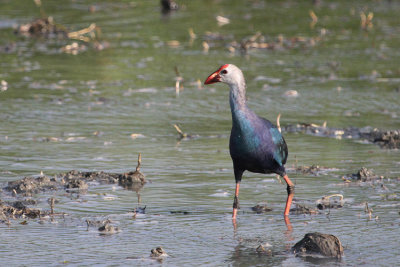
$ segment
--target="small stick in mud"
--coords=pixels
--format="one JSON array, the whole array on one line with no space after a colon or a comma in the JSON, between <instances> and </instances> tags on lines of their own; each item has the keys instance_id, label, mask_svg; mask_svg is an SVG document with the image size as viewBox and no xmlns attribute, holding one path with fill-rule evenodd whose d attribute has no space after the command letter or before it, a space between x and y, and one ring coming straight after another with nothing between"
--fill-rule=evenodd
<instances>
[{"instance_id":1,"label":"small stick in mud","mask_svg":"<svg viewBox=\"0 0 400 267\"><path fill-rule=\"evenodd\" d=\"M173 125L176 130L178 133L180 137L179 138L179 139L183 139L188 137L188 135L182 131L178 125L176 124Z\"/></svg>"},{"instance_id":2,"label":"small stick in mud","mask_svg":"<svg viewBox=\"0 0 400 267\"><path fill-rule=\"evenodd\" d=\"M92 23L89 27L73 32L68 33L68 38L73 39L82 40L80 41L90 42L91 40L92 39L83 35L90 33L91 37L94 37L95 35L94 31L96 30L96 24L94 23Z\"/></svg>"},{"instance_id":3,"label":"small stick in mud","mask_svg":"<svg viewBox=\"0 0 400 267\"><path fill-rule=\"evenodd\" d=\"M136 167L136 171L140 171L141 163L141 153L139 153L138 156L138 161L136 162L138 162Z\"/></svg>"},{"instance_id":4,"label":"small stick in mud","mask_svg":"<svg viewBox=\"0 0 400 267\"><path fill-rule=\"evenodd\" d=\"M52 216L54 213L55 198L53 197L49 199L49 201L51 212L50 210Z\"/></svg>"},{"instance_id":5,"label":"small stick in mud","mask_svg":"<svg viewBox=\"0 0 400 267\"><path fill-rule=\"evenodd\" d=\"M175 87L176 91L176 96L180 96L179 95L181 89L181 87L180 83L183 82L183 78L180 74L177 66L174 67L174 68L176 75L175 79L176 81ZM183 86L182 89L183 91Z\"/></svg>"},{"instance_id":6,"label":"small stick in mud","mask_svg":"<svg viewBox=\"0 0 400 267\"><path fill-rule=\"evenodd\" d=\"M373 209L369 208L368 204L366 201L365 206L364 212L367 213L368 213L369 217L369 220L373 219L372 218L372 213Z\"/></svg>"}]
</instances>

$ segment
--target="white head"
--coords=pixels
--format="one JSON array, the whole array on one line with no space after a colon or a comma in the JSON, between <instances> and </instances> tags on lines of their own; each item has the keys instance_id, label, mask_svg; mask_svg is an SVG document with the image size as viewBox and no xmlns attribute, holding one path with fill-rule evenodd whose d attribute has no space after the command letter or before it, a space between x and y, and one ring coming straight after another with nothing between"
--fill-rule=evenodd
<instances>
[{"instance_id":1,"label":"white head","mask_svg":"<svg viewBox=\"0 0 400 267\"><path fill-rule=\"evenodd\" d=\"M232 64L226 64L221 66L218 70L211 74L206 80L204 84L210 84L218 82L222 82L228 84L232 89L232 87L236 87L240 89L245 89L245 82L243 74L241 70L236 66Z\"/></svg>"}]
</instances>

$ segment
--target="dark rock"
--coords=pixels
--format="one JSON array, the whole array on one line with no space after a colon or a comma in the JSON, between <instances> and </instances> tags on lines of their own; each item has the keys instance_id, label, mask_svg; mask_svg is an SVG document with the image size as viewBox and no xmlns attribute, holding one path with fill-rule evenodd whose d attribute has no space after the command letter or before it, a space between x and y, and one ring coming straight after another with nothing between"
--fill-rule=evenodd
<instances>
[{"instance_id":1,"label":"dark rock","mask_svg":"<svg viewBox=\"0 0 400 267\"><path fill-rule=\"evenodd\" d=\"M343 248L340 241L336 236L328 234L323 234L317 232L313 233L309 233L305 235L303 239L298 242L292 247L292 251L298 256L314 256L316 255L328 257L341 258L343 255Z\"/></svg>"}]
</instances>

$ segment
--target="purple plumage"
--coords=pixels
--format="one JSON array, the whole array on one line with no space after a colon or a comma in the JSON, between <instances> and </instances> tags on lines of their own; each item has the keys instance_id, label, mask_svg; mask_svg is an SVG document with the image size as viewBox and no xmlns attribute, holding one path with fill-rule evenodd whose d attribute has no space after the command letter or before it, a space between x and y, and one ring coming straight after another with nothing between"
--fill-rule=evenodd
<instances>
[{"instance_id":1,"label":"purple plumage","mask_svg":"<svg viewBox=\"0 0 400 267\"><path fill-rule=\"evenodd\" d=\"M282 176L287 183L288 197L284 214L288 216L294 191L294 185L286 174L284 165L287 159L288 153L286 142L277 127L267 120L258 116L247 106L245 97L246 87L245 80L242 71L234 65L227 64L222 66L208 77L204 84L211 84L217 82L222 82L228 84L230 88L230 104L232 116L232 127L229 147L234 169L234 173L236 182L236 188L233 209L233 219L236 219L238 204L239 187L244 170L257 173L276 173Z\"/></svg>"}]
</instances>

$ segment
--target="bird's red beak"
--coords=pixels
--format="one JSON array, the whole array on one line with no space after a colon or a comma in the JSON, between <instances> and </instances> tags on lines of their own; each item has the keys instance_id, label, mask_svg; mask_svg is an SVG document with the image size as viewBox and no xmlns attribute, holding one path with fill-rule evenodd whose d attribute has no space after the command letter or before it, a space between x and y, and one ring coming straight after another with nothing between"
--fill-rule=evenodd
<instances>
[{"instance_id":1,"label":"bird's red beak","mask_svg":"<svg viewBox=\"0 0 400 267\"><path fill-rule=\"evenodd\" d=\"M219 70L213 73L208 77L204 83L205 85L214 83L219 82L221 78L219 74Z\"/></svg>"},{"instance_id":2,"label":"bird's red beak","mask_svg":"<svg viewBox=\"0 0 400 267\"><path fill-rule=\"evenodd\" d=\"M224 69L228 67L229 65L230 64L226 64L224 65L223 65L216 71L209 76L204 83L205 85L214 83L219 82L221 81L221 77L219 73Z\"/></svg>"}]
</instances>

